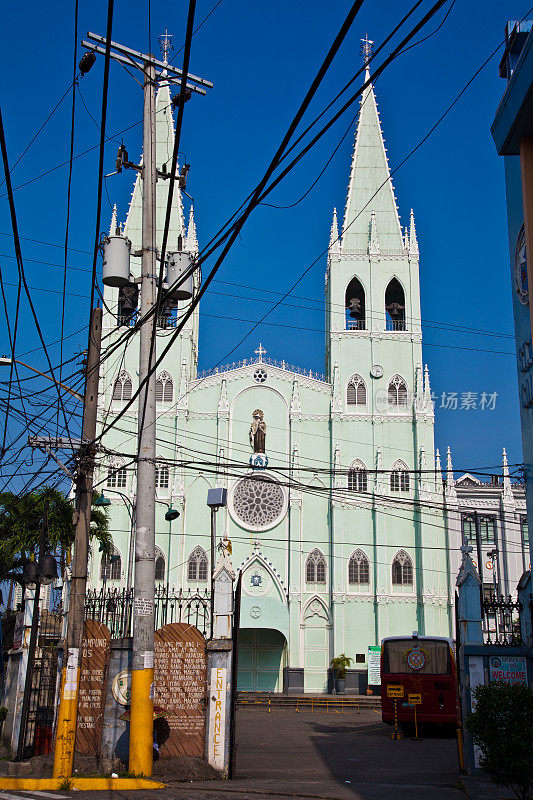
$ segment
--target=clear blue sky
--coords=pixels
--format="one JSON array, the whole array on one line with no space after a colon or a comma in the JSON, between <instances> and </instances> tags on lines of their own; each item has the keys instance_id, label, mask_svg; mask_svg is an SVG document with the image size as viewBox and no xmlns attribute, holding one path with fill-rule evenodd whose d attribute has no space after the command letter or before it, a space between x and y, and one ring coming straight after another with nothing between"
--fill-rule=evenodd
<instances>
[{"instance_id":1,"label":"clear blue sky","mask_svg":"<svg viewBox=\"0 0 533 800\"><path fill-rule=\"evenodd\" d=\"M421 254L421 280L425 354L434 392L498 392L495 411L436 410L436 439L441 451L451 444L456 470L498 465L505 445L511 464L522 460L519 424L503 168L492 141L489 127L506 84L497 75L502 47L441 125L393 179L403 224L414 207ZM194 97L186 108L181 148L191 166L188 189L194 198L200 244L207 241L236 208L263 171L350 6L348 2L251 3L240 0L223 0L194 37L190 71L213 80L215 87L205 98ZM506 20L530 15L528 2L471 2L456 2L441 31L394 62L375 85L391 167L397 165L430 128L483 61L502 42ZM302 202L290 209L260 208L254 213L218 275L220 281L283 292L327 246L333 205L343 210L353 138L351 131L316 186ZM72 80L73 4L60 1L49 6L30 0L4 8L4 85L2 109L12 164ZM227 360L248 357L261 339L270 356L322 372L324 360L324 317L322 309L325 261L322 256L289 299L237 351ZM206 369L223 359L250 327L270 306L257 300L275 296L216 283L202 303L200 369ZM63 167L15 191L20 233L31 238L61 245L64 236L67 169ZM359 42L366 32L379 43L411 4L367 0L312 108L320 111L360 66ZM152 41L148 41L147 2L115 2L113 38L136 49L159 51L157 35L169 28L177 50L183 40L188 3L151 1ZM62 249L23 241L26 270L47 342L59 339L62 269L29 260L62 264ZM68 159L70 103L68 96L12 175L15 187ZM91 251L96 203L97 149L74 161L70 247ZM346 115L271 197L280 207L294 203L310 186L348 126L351 117ZM141 119L142 97L139 87L116 63L112 64L107 134L119 131ZM65 357L85 348L90 273L68 269L66 335ZM104 59L99 58L91 73L80 81L81 92L91 114L99 120ZM106 2L80 0L79 40L88 29L105 35ZM75 150L77 154L98 143L98 129L78 100ZM107 180L108 195L124 219L134 176L127 172ZM39 345L26 303L17 348L19 356ZM1 235L0 250L4 281L16 282L11 238ZM132 159L140 152L141 132L139 124L123 136ZM71 251L69 267L90 268L90 255ZM216 0L199 0L196 19L198 23L212 10ZM106 146L106 172L113 171L117 142ZM1 233L10 232L8 205L3 196ZM104 194L102 230L109 228L110 204ZM23 357L38 368L46 364L39 351ZM1 352L9 351L4 319L0 323ZM493 332L477 335L454 330L458 325ZM7 287L10 310L14 309L15 289ZM59 360L59 346L51 346L54 363ZM427 30L436 28L449 3Z\"/></svg>"}]
</instances>

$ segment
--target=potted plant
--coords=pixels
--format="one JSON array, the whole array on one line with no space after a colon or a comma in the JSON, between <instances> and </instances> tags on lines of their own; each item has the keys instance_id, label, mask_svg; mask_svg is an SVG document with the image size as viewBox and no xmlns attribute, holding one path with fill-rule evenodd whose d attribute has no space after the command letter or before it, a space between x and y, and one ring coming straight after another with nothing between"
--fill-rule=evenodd
<instances>
[{"instance_id":1,"label":"potted plant","mask_svg":"<svg viewBox=\"0 0 533 800\"><path fill-rule=\"evenodd\" d=\"M336 694L343 695L346 693L346 671L350 666L353 660L342 653L337 657L333 658L330 665L335 677L335 690Z\"/></svg>"}]
</instances>

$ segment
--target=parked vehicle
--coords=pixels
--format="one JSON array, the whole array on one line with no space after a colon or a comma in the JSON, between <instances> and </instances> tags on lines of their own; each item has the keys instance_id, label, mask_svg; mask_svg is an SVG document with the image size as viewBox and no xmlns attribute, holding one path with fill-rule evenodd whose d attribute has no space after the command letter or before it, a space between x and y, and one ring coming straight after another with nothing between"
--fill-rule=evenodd
<instances>
[{"instance_id":1,"label":"parked vehicle","mask_svg":"<svg viewBox=\"0 0 533 800\"><path fill-rule=\"evenodd\" d=\"M397 722L412 722L414 717L414 707L410 702L409 695L418 695L416 711L419 722L447 724L457 726L459 722L459 707L456 663L451 640L443 637L419 636L416 632L411 636L390 637L383 639L381 650L381 683L382 721L391 725L394 721L394 698L390 695L396 695Z\"/></svg>"}]
</instances>

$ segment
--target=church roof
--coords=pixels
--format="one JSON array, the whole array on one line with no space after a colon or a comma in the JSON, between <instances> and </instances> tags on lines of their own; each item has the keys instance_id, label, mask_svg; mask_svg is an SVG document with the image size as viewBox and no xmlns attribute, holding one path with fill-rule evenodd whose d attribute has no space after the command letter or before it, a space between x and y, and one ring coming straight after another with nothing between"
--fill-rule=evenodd
<instances>
[{"instance_id":1,"label":"church roof","mask_svg":"<svg viewBox=\"0 0 533 800\"><path fill-rule=\"evenodd\" d=\"M170 173L174 141L174 125L169 84L161 84L156 96L156 165L160 171L164 164ZM142 230L142 180L140 174L137 174L125 225L124 233L132 241L133 249L141 248ZM168 243L168 251L177 250L178 236L182 235L185 243L186 231L180 190L175 182ZM156 224L157 248L161 247L165 219L169 185L169 181L159 178L156 185Z\"/></svg>"},{"instance_id":2,"label":"church roof","mask_svg":"<svg viewBox=\"0 0 533 800\"><path fill-rule=\"evenodd\" d=\"M372 211L374 213L375 235L381 252L404 252L404 244L382 132L373 85L369 84L362 94L361 103L356 132L345 212L341 250L346 251L354 250L367 252L369 244L369 235ZM367 69L366 78L370 75Z\"/></svg>"}]
</instances>

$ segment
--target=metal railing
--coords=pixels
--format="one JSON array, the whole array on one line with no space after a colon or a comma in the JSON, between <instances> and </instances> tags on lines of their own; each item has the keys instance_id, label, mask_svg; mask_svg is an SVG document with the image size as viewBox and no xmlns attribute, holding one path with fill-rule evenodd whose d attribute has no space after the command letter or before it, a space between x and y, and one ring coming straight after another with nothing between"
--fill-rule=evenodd
<instances>
[{"instance_id":1,"label":"metal railing","mask_svg":"<svg viewBox=\"0 0 533 800\"><path fill-rule=\"evenodd\" d=\"M406 321L401 319L386 319L386 331L406 331L407 329L406 325Z\"/></svg>"},{"instance_id":2,"label":"metal railing","mask_svg":"<svg viewBox=\"0 0 533 800\"><path fill-rule=\"evenodd\" d=\"M186 591L174 589L169 590L164 586L155 588L155 629L174 622L184 622L197 628L205 637L210 629L210 595L209 590ZM132 635L133 619L133 590L121 589L90 590L86 596L85 609L85 619L97 619L108 627L112 638L124 638Z\"/></svg>"},{"instance_id":3,"label":"metal railing","mask_svg":"<svg viewBox=\"0 0 533 800\"><path fill-rule=\"evenodd\" d=\"M520 623L521 602L513 600L510 595L507 599L502 595L498 598L485 598L482 605L483 627L483 635L484 643L490 645L523 646Z\"/></svg>"},{"instance_id":4,"label":"metal railing","mask_svg":"<svg viewBox=\"0 0 533 800\"><path fill-rule=\"evenodd\" d=\"M346 321L346 330L366 330L366 320L364 319L359 320L351 319Z\"/></svg>"},{"instance_id":5,"label":"metal railing","mask_svg":"<svg viewBox=\"0 0 533 800\"><path fill-rule=\"evenodd\" d=\"M202 379L217 374L239 369L245 366L258 365L271 366L320 381L325 382L325 376L317 372L288 364L285 360L279 360L267 358L251 357L253 358L245 359L198 373L198 379Z\"/></svg>"}]
</instances>

